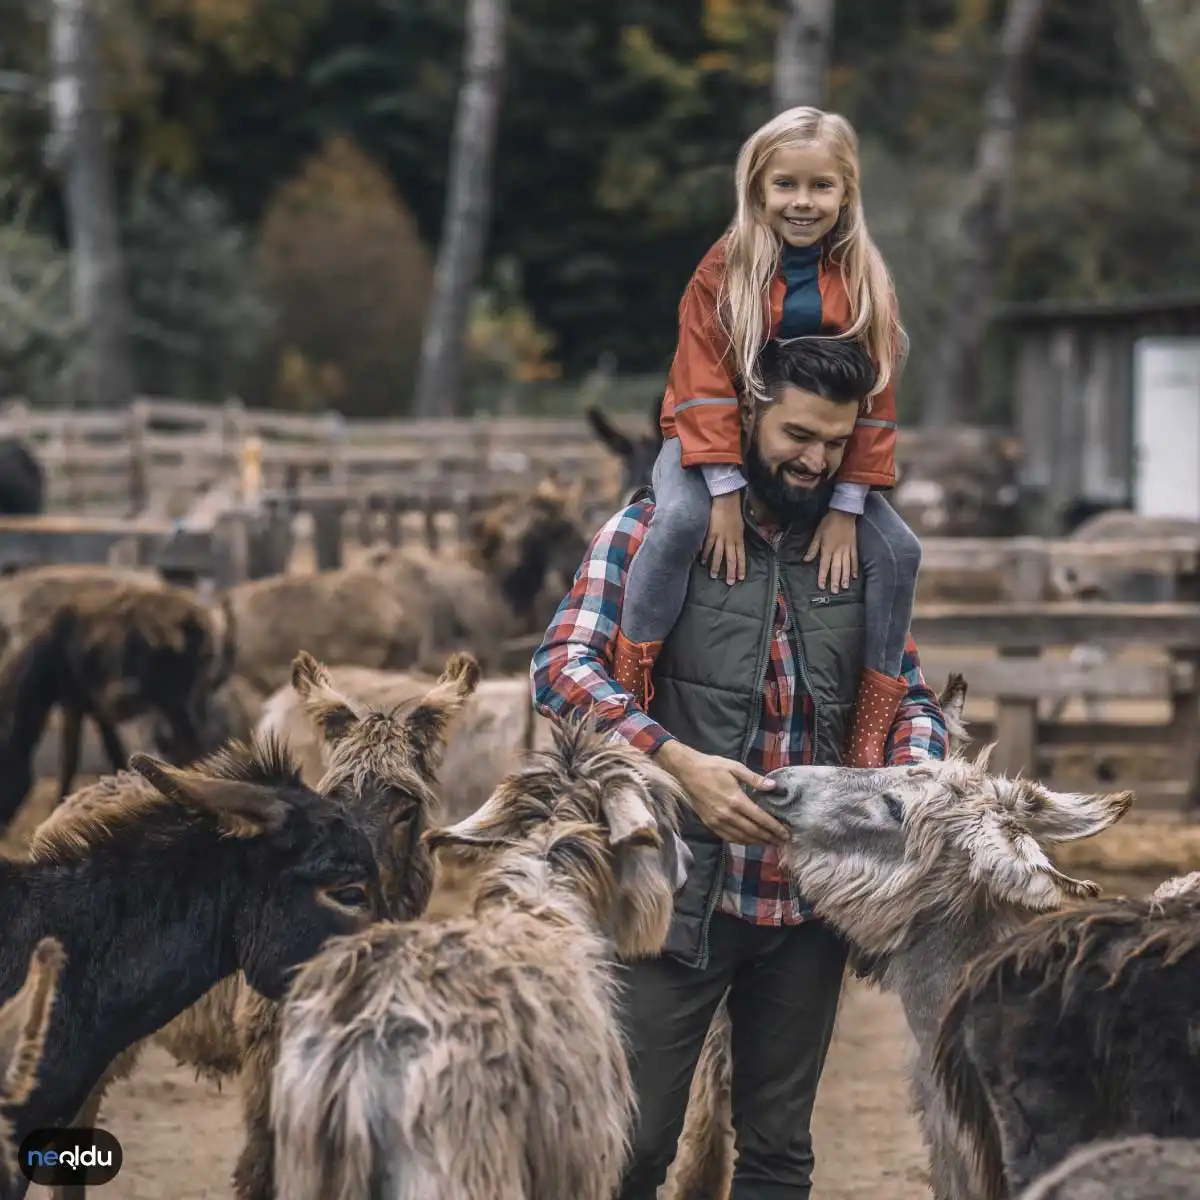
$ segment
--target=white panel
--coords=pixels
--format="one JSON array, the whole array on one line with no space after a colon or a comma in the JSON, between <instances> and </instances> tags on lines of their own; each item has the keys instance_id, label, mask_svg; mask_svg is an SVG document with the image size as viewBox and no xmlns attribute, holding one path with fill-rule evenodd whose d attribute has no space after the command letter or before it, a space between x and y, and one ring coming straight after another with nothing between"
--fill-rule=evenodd
<instances>
[{"instance_id":1,"label":"white panel","mask_svg":"<svg viewBox=\"0 0 1200 1200\"><path fill-rule=\"evenodd\" d=\"M1174 517L1200 520L1200 338L1143 338L1134 347L1134 389L1135 511L1150 517Z\"/></svg>"}]
</instances>

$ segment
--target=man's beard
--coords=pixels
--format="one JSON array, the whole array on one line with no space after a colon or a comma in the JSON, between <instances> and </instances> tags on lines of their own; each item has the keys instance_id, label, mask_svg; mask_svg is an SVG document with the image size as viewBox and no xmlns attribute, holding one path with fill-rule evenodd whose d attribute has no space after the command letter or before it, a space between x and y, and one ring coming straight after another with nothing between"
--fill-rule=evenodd
<instances>
[{"instance_id":1,"label":"man's beard","mask_svg":"<svg viewBox=\"0 0 1200 1200\"><path fill-rule=\"evenodd\" d=\"M824 514L832 497L833 483L827 476L822 476L820 482L808 488L787 484L780 469L772 470L762 457L757 444L757 438L752 438L744 453L744 466L749 489L775 516L783 524L808 524Z\"/></svg>"}]
</instances>

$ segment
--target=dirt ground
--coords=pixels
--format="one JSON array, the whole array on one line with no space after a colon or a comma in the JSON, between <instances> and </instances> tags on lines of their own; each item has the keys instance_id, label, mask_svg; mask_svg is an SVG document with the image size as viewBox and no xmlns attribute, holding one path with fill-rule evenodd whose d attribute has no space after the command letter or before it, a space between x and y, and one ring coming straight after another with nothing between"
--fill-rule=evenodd
<instances>
[{"instance_id":1,"label":"dirt ground","mask_svg":"<svg viewBox=\"0 0 1200 1200\"><path fill-rule=\"evenodd\" d=\"M923 1146L908 1104L905 1080L911 1041L897 1000L851 981L847 985L830 1057L818 1096L814 1125L817 1166L814 1200L857 1200L874 1195L893 1200L929 1200ZM177 1066L165 1051L151 1046L131 1079L116 1084L105 1101L100 1123L120 1140L126 1160L120 1175L103 1189L103 1200L222 1200L232 1195L229 1179L241 1142L240 1112L236 1082L223 1088L195 1079L190 1068ZM7 850L15 850L52 804L53 786L44 779L14 826ZM1160 875L1092 874L1112 894L1144 894L1158 882ZM453 897L436 897L438 910L453 906ZM30 1197L49 1198L50 1190L33 1186Z\"/></svg>"}]
</instances>

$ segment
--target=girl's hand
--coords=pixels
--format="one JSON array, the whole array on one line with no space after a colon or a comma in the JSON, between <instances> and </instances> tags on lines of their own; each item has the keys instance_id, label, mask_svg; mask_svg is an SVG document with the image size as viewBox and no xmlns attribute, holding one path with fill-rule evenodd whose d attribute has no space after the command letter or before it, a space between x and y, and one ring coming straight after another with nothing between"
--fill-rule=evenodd
<instances>
[{"instance_id":1,"label":"girl's hand","mask_svg":"<svg viewBox=\"0 0 1200 1200\"><path fill-rule=\"evenodd\" d=\"M818 587L823 591L828 573L832 591L835 595L843 588L848 588L858 574L858 559L855 515L831 509L822 520L804 557L804 561L810 561L820 552L818 579Z\"/></svg>"},{"instance_id":2,"label":"girl's hand","mask_svg":"<svg viewBox=\"0 0 1200 1200\"><path fill-rule=\"evenodd\" d=\"M700 557L701 563L709 562L710 578L717 578L724 565L727 584L732 586L735 581L745 580L744 524L741 507L741 490L713 498L711 506L709 528Z\"/></svg>"}]
</instances>

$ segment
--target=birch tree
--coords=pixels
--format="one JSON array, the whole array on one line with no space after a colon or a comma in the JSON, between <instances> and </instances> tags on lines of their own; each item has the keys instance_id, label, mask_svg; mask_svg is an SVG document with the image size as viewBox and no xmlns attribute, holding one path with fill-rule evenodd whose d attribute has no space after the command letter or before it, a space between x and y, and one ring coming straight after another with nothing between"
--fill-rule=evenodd
<instances>
[{"instance_id":1,"label":"birch tree","mask_svg":"<svg viewBox=\"0 0 1200 1200\"><path fill-rule=\"evenodd\" d=\"M491 208L492 170L503 83L507 0L467 0L464 70L454 127L445 211L432 294L424 331L414 410L418 416L452 415L458 410L471 295L481 273Z\"/></svg>"},{"instance_id":2,"label":"birch tree","mask_svg":"<svg viewBox=\"0 0 1200 1200\"><path fill-rule=\"evenodd\" d=\"M50 40L52 133L48 149L49 162L61 173L71 249L72 318L81 343L76 358L75 399L88 406L124 405L132 399L134 385L129 311L111 165L106 146L99 0L51 0Z\"/></svg>"},{"instance_id":3,"label":"birch tree","mask_svg":"<svg viewBox=\"0 0 1200 1200\"><path fill-rule=\"evenodd\" d=\"M1011 184L1015 169L1018 135L1026 114L1026 88L1030 60L1047 7L1047 0L1009 0L1000 36L998 60L985 95L984 120L962 220L962 243L949 306L942 324L938 367L931 381L923 413L923 424L936 426L974 417L982 393L982 348L1012 227Z\"/></svg>"},{"instance_id":4,"label":"birch tree","mask_svg":"<svg viewBox=\"0 0 1200 1200\"><path fill-rule=\"evenodd\" d=\"M818 107L824 106L835 6L834 0L787 0L787 10L776 38L773 95L775 112L802 105Z\"/></svg>"}]
</instances>

